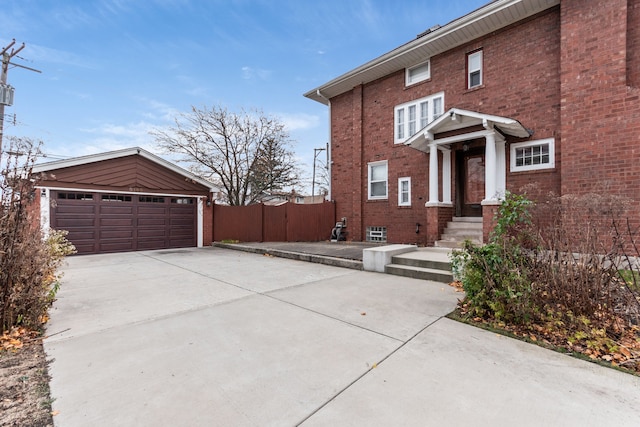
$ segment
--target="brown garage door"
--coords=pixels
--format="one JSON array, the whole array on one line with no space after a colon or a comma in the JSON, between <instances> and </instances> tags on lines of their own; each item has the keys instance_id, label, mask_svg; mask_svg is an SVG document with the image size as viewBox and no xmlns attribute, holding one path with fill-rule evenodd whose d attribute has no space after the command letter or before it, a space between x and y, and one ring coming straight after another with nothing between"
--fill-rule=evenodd
<instances>
[{"instance_id":1,"label":"brown garage door","mask_svg":"<svg viewBox=\"0 0 640 427\"><path fill-rule=\"evenodd\" d=\"M195 198L168 196L157 196L134 194L113 194L82 192L51 191L51 197L55 202L52 207L51 228L69 231L68 239L74 244L80 254L85 254L188 247L197 246L197 228L196 223L197 202Z\"/></svg>"}]
</instances>

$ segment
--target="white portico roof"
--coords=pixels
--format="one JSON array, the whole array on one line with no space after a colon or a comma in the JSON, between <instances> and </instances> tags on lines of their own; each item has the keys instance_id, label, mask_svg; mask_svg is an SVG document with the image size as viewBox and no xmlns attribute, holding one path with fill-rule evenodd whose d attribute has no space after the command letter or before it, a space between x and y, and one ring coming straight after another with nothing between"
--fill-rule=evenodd
<instances>
[{"instance_id":1,"label":"white portico roof","mask_svg":"<svg viewBox=\"0 0 640 427\"><path fill-rule=\"evenodd\" d=\"M432 141L439 143L449 143L458 140L471 139L470 135L481 134L496 129L503 135L508 135L520 138L528 138L533 133L527 129L517 120L510 118L471 111L453 108L430 123L411 137L405 141L405 144L421 151L429 151L428 144ZM481 125L485 130L466 133L453 137L449 137L439 140L437 135L446 132L454 131L466 128L473 128Z\"/></svg>"}]
</instances>

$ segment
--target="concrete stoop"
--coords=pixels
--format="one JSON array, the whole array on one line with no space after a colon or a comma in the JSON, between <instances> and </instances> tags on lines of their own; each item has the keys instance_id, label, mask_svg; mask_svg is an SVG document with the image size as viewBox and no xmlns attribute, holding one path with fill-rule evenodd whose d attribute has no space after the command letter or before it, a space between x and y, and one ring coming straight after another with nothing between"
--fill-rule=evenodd
<instances>
[{"instance_id":1,"label":"concrete stoop","mask_svg":"<svg viewBox=\"0 0 640 427\"><path fill-rule=\"evenodd\" d=\"M452 282L453 278L449 256L450 250L445 248L419 248L414 245L402 245L396 244L367 249L363 250L363 262L364 270L382 272L401 276L447 283Z\"/></svg>"},{"instance_id":2,"label":"concrete stoop","mask_svg":"<svg viewBox=\"0 0 640 427\"><path fill-rule=\"evenodd\" d=\"M421 248L415 251L393 256L390 263L385 266L385 273L401 276L444 283L449 283L453 281L453 277L449 255L450 251L443 248Z\"/></svg>"},{"instance_id":3,"label":"concrete stoop","mask_svg":"<svg viewBox=\"0 0 640 427\"><path fill-rule=\"evenodd\" d=\"M481 244L483 239L483 229L482 218L478 217L454 217L452 221L447 223L447 225L439 240L434 243L436 247L453 249L457 248L461 248L465 240L469 240L474 243Z\"/></svg>"}]
</instances>

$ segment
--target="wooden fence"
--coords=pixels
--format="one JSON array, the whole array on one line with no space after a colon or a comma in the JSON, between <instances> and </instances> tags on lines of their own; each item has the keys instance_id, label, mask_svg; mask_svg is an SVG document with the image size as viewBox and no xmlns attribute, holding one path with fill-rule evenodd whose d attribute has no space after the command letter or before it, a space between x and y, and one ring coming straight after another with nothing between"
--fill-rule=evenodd
<instances>
[{"instance_id":1,"label":"wooden fence","mask_svg":"<svg viewBox=\"0 0 640 427\"><path fill-rule=\"evenodd\" d=\"M320 204L311 204L307 205L287 203L279 206L271 206L260 204L245 206L236 206L214 205L213 216L213 241L234 240L243 242L296 241L324 241L330 238L332 228L335 226L335 202L325 202Z\"/></svg>"}]
</instances>

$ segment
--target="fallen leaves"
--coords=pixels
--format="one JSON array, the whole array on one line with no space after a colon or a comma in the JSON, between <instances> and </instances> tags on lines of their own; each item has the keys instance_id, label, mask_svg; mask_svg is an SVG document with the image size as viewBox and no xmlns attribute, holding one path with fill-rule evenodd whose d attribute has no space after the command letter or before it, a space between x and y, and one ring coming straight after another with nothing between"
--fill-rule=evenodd
<instances>
[{"instance_id":1,"label":"fallen leaves","mask_svg":"<svg viewBox=\"0 0 640 427\"><path fill-rule=\"evenodd\" d=\"M9 331L5 331L0 337L0 351L16 350L22 348L25 342L33 339L38 336L38 333L23 327L14 327Z\"/></svg>"},{"instance_id":2,"label":"fallen leaves","mask_svg":"<svg viewBox=\"0 0 640 427\"><path fill-rule=\"evenodd\" d=\"M458 292L464 292L463 285L461 281L454 281L450 283L449 282L449 286L454 287L455 291Z\"/></svg>"}]
</instances>

